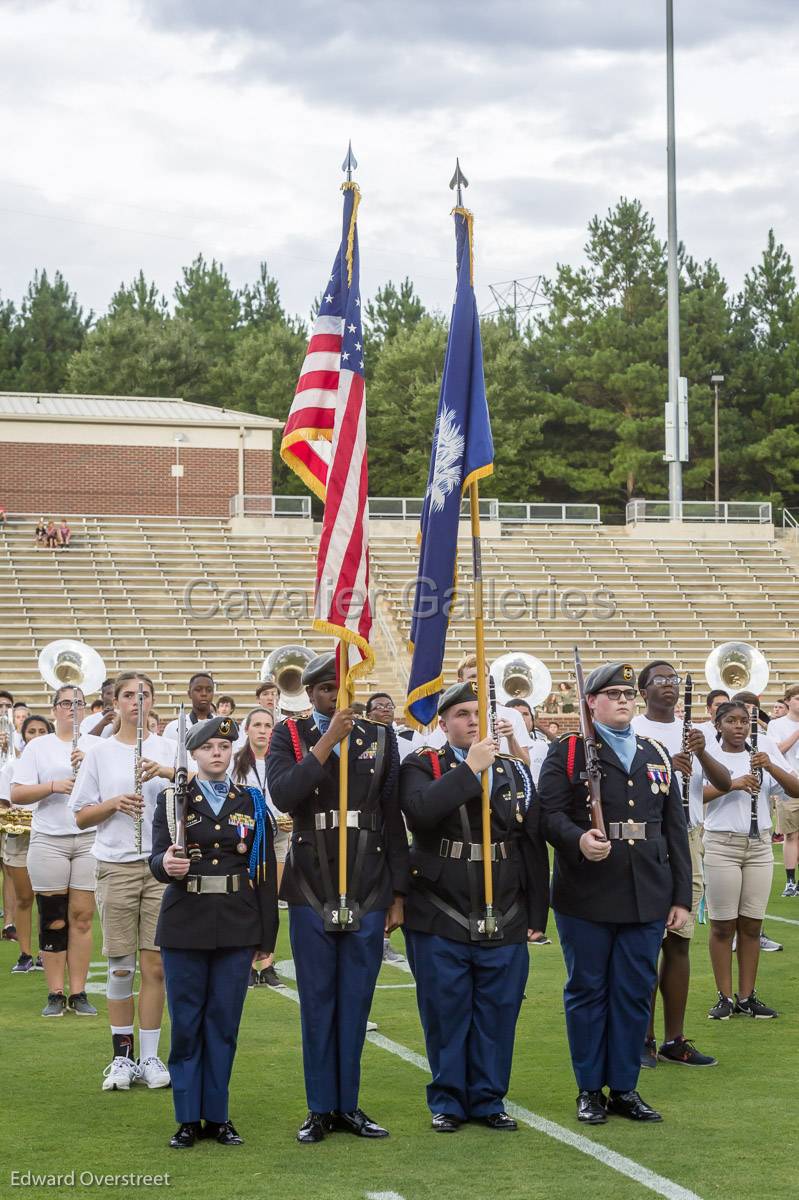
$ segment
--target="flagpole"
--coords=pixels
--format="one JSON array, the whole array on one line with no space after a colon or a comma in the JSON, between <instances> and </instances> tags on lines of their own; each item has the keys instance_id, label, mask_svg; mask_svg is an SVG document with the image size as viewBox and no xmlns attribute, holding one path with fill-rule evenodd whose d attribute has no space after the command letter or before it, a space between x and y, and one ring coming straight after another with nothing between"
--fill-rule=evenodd
<instances>
[{"instance_id":1,"label":"flagpole","mask_svg":"<svg viewBox=\"0 0 799 1200\"><path fill-rule=\"evenodd\" d=\"M348 828L347 823L348 801L348 783L349 735L340 742L339 769L339 809L338 854L339 924L341 928L346 929L349 923L349 908L347 900L347 874ZM349 695L346 683L348 656L347 644L342 638L338 644L338 674L339 684L337 702L337 708L341 710L349 707Z\"/></svg>"},{"instance_id":2,"label":"flagpole","mask_svg":"<svg viewBox=\"0 0 799 1200\"><path fill-rule=\"evenodd\" d=\"M480 520L478 479L474 479L469 486L473 565L475 644L477 663L478 723L478 736L481 741L488 735L488 692L485 668L487 660L485 650ZM493 910L493 870L490 850L491 844L491 819L490 802L491 780L490 770L486 769L481 775L482 802L481 806L483 871L485 900L484 928L486 935L491 936L497 932L497 925ZM469 186L456 157L456 168L449 187L456 190L457 208L463 209L463 187Z\"/></svg>"}]
</instances>

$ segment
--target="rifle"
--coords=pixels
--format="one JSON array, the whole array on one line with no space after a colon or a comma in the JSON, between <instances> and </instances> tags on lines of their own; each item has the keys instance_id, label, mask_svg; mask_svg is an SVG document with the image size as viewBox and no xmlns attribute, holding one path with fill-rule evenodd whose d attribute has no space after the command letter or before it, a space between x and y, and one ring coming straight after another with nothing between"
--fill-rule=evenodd
<instances>
[{"instance_id":1,"label":"rifle","mask_svg":"<svg viewBox=\"0 0 799 1200\"><path fill-rule=\"evenodd\" d=\"M582 666L578 648L575 646L574 655L580 726L580 731L584 746L586 765L585 774L589 791L587 802L590 814L592 828L598 831L603 837L607 837L603 816L601 800L601 770L593 722L587 702Z\"/></svg>"}]
</instances>

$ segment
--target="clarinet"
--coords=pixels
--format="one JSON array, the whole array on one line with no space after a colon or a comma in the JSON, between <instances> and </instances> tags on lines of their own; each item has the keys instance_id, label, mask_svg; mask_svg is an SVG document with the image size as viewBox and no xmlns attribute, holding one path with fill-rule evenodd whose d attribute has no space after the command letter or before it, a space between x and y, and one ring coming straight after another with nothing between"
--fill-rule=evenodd
<instances>
[{"instance_id":1,"label":"clarinet","mask_svg":"<svg viewBox=\"0 0 799 1200\"><path fill-rule=\"evenodd\" d=\"M751 810L749 835L750 840L759 840L758 811L758 802L760 787L763 777L762 769L752 765L752 759L758 752L758 710L756 704L750 708L750 772L755 778L757 782L757 789L751 793Z\"/></svg>"},{"instance_id":2,"label":"clarinet","mask_svg":"<svg viewBox=\"0 0 799 1200\"><path fill-rule=\"evenodd\" d=\"M497 723L497 702L495 681L489 673L488 686L488 730L494 743L498 746Z\"/></svg>"},{"instance_id":3,"label":"clarinet","mask_svg":"<svg viewBox=\"0 0 799 1200\"><path fill-rule=\"evenodd\" d=\"M144 682L140 680L138 685L136 738L134 754L134 792L139 800L143 800L142 759L142 750L144 735ZM140 810L134 818L135 848L137 855L142 852L142 814Z\"/></svg>"},{"instance_id":4,"label":"clarinet","mask_svg":"<svg viewBox=\"0 0 799 1200\"><path fill-rule=\"evenodd\" d=\"M689 760L692 765L693 759L688 747L688 740L692 727L692 694L693 688L691 675L687 673L685 678L684 699L684 714L682 744L682 752L689 754ZM683 774L681 788L683 805L686 823L690 828L689 807L690 779L690 772Z\"/></svg>"},{"instance_id":5,"label":"clarinet","mask_svg":"<svg viewBox=\"0 0 799 1200\"><path fill-rule=\"evenodd\" d=\"M188 777L186 741L186 720L184 707L181 703L178 721L178 743L174 783L175 825L176 825L175 842L177 849L176 853L178 857L187 857L186 848L186 815L188 799L187 786Z\"/></svg>"}]
</instances>

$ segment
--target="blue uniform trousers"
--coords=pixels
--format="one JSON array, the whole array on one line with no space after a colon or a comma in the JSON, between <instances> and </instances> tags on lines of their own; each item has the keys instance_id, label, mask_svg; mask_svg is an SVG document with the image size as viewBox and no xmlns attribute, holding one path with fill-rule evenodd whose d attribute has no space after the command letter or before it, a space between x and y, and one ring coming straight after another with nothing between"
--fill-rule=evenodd
<instances>
[{"instance_id":1,"label":"blue uniform trousers","mask_svg":"<svg viewBox=\"0 0 799 1200\"><path fill-rule=\"evenodd\" d=\"M346 934L326 932L321 918L309 905L289 905L290 938L300 1002L304 1073L308 1108L316 1112L350 1112L357 1108L360 1080L360 1061L375 984L382 962L385 910L371 911L362 917L360 929Z\"/></svg>"},{"instance_id":2,"label":"blue uniform trousers","mask_svg":"<svg viewBox=\"0 0 799 1200\"><path fill-rule=\"evenodd\" d=\"M635 1090L640 1068L640 1057L648 1026L652 993L655 985L658 958L665 926L664 920L642 923L597 922L554 912L568 975L564 991L564 1004L568 1037L574 1073L580 1090L597 1091L606 1086L618 1091Z\"/></svg>"},{"instance_id":3,"label":"blue uniform trousers","mask_svg":"<svg viewBox=\"0 0 799 1200\"><path fill-rule=\"evenodd\" d=\"M253 947L206 950L161 948L171 1026L171 1044L168 1064L171 1076L175 1114L178 1123L195 1122L202 1118L222 1124L228 1120L228 1088L236 1050L239 1025L247 990L253 953Z\"/></svg>"},{"instance_id":4,"label":"blue uniform trousers","mask_svg":"<svg viewBox=\"0 0 799 1200\"><path fill-rule=\"evenodd\" d=\"M418 1005L432 1077L427 1089L428 1106L433 1114L446 1113L466 1120L504 1111L503 1099L509 1087L515 1030L529 969L529 955L526 943L507 945L474 945L428 933L405 930L408 959L416 981Z\"/></svg>"}]
</instances>

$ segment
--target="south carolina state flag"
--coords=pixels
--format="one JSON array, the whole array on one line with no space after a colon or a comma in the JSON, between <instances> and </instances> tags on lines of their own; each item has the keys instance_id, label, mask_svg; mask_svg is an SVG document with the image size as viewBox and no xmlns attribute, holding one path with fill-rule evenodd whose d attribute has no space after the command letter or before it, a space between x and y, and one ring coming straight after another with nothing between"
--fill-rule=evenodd
<instances>
[{"instance_id":1,"label":"south carolina state flag","mask_svg":"<svg viewBox=\"0 0 799 1200\"><path fill-rule=\"evenodd\" d=\"M457 563L457 541L462 495L472 482L493 473L493 447L485 389L479 319L473 285L473 216L466 208L455 208L457 281L432 448L429 476L421 518L420 555L409 644L413 655L406 702L406 721L421 730L435 720L438 697L444 686L442 670Z\"/></svg>"}]
</instances>

